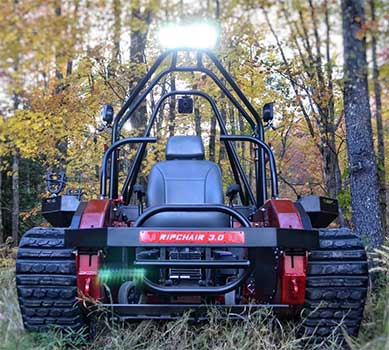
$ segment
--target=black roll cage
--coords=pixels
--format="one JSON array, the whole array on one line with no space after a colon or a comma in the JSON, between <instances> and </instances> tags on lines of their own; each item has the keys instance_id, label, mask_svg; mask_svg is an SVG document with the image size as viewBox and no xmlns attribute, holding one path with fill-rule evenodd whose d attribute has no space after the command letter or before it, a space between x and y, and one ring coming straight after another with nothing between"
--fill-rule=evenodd
<instances>
[{"instance_id":1,"label":"black roll cage","mask_svg":"<svg viewBox=\"0 0 389 350\"><path fill-rule=\"evenodd\" d=\"M220 140L225 142L227 153L236 183L241 185L240 196L242 203L247 206L250 202L258 208L264 203L267 197L265 152L268 157L270 165L272 196L274 198L278 197L277 172L273 154L271 149L264 141L264 128L260 116L215 55L210 50L184 48L167 50L160 55L144 77L138 84L115 117L112 127L111 145L105 154L102 163L100 196L104 199L107 195L107 171L109 159L111 165L110 174L109 199L116 199L118 195L118 153L117 148L125 144L134 143L140 143L137 151L124 183L122 191L125 202L129 202L140 166L145 154L147 142L155 142L155 138L150 138L150 133L158 112L166 99L171 96L178 95L195 95L205 98L209 103L215 115L220 128ZM128 138L119 140L121 128L131 117L147 96L163 77L171 72L202 72L212 79L252 128L252 135L229 135L223 119L214 99L205 92L194 90L180 90L171 91L161 96L154 108L149 121L145 129L143 137ZM255 168L256 198L254 195L236 152L233 141L251 141L255 146ZM179 51L191 51L196 52L197 64L193 66L177 66L177 56ZM237 99L215 73L203 66L203 56L207 56L216 67L238 97ZM170 67L161 71L152 79L153 75L168 57L172 57ZM243 108L242 103L247 109Z\"/></svg>"}]
</instances>

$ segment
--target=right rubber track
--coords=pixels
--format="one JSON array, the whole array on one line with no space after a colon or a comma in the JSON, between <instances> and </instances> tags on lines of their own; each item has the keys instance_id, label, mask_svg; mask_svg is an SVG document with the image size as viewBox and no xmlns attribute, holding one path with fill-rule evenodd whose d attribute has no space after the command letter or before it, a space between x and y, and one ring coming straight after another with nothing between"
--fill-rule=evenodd
<instances>
[{"instance_id":1,"label":"right rubber track","mask_svg":"<svg viewBox=\"0 0 389 350\"><path fill-rule=\"evenodd\" d=\"M363 312L368 286L368 266L366 252L360 239L347 228L339 229L320 229L320 249L310 251L308 264L305 306L302 325L306 335L311 336L320 340L334 333L342 337L340 323L350 336L357 336L363 316Z\"/></svg>"},{"instance_id":2,"label":"right rubber track","mask_svg":"<svg viewBox=\"0 0 389 350\"><path fill-rule=\"evenodd\" d=\"M71 330L78 330L85 325L83 313L77 299L76 270L74 253L68 249L64 249L64 228L42 228L38 227L30 230L24 234L19 245L16 263L16 281L19 303L25 329L32 331L45 331L53 327Z\"/></svg>"}]
</instances>

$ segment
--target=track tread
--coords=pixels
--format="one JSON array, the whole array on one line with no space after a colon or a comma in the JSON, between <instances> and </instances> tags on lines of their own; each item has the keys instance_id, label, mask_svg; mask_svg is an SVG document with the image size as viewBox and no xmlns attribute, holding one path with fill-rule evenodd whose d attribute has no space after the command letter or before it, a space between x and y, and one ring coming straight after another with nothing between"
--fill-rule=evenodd
<instances>
[{"instance_id":1,"label":"track tread","mask_svg":"<svg viewBox=\"0 0 389 350\"><path fill-rule=\"evenodd\" d=\"M66 274L75 275L76 271L75 261L69 261L71 260L64 261L48 260L42 261L40 260L36 261L31 259L25 260L18 259L16 262L16 272L19 273L44 274L58 274L62 275Z\"/></svg>"},{"instance_id":2,"label":"track tread","mask_svg":"<svg viewBox=\"0 0 389 350\"><path fill-rule=\"evenodd\" d=\"M36 285L45 286L49 285L60 286L72 286L76 285L76 276L50 275L50 276L42 274L31 275L27 274L21 275L16 275L17 285Z\"/></svg>"},{"instance_id":3,"label":"track tread","mask_svg":"<svg viewBox=\"0 0 389 350\"><path fill-rule=\"evenodd\" d=\"M352 336L357 336L362 319L368 284L368 267L366 255L362 241L347 228L338 229L320 229L319 233L320 239L320 248L310 252L307 275L306 298L303 313L302 329L306 335L311 336L318 341L322 341L323 337L335 334L342 336L342 332L340 325Z\"/></svg>"},{"instance_id":4,"label":"track tread","mask_svg":"<svg viewBox=\"0 0 389 350\"><path fill-rule=\"evenodd\" d=\"M50 259L72 259L73 257L72 251L68 249L50 249L52 250L42 249L21 248L18 250L17 257L20 258L26 258L26 259L30 258L37 259L35 258Z\"/></svg>"},{"instance_id":5,"label":"track tread","mask_svg":"<svg viewBox=\"0 0 389 350\"><path fill-rule=\"evenodd\" d=\"M24 234L20 242L16 265L16 282L19 302L24 325L27 330L34 331L45 331L53 327L76 330L82 328L85 324L83 313L77 299L76 272L75 259L71 250L64 248L64 228L33 228Z\"/></svg>"}]
</instances>

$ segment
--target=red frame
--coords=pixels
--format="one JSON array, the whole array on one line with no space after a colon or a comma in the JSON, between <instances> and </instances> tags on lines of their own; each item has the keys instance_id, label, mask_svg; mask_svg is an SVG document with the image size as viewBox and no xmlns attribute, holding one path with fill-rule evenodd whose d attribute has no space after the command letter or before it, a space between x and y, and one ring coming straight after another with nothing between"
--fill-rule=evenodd
<instances>
[{"instance_id":1,"label":"red frame","mask_svg":"<svg viewBox=\"0 0 389 350\"><path fill-rule=\"evenodd\" d=\"M307 256L293 256L284 254L282 261L281 289L281 304L300 305L304 304L305 299L306 279L306 275L307 263L308 259Z\"/></svg>"},{"instance_id":2,"label":"red frame","mask_svg":"<svg viewBox=\"0 0 389 350\"><path fill-rule=\"evenodd\" d=\"M98 279L98 271L101 265L101 258L100 254L94 255L81 254L76 256L77 278L77 284L79 296L82 298L85 297L90 297L96 300L101 299L101 286Z\"/></svg>"},{"instance_id":3,"label":"red frame","mask_svg":"<svg viewBox=\"0 0 389 350\"><path fill-rule=\"evenodd\" d=\"M266 210L270 227L289 228L304 229L302 221L299 213L294 204L291 200L287 199L271 199L266 201L263 207Z\"/></svg>"},{"instance_id":4,"label":"red frame","mask_svg":"<svg viewBox=\"0 0 389 350\"><path fill-rule=\"evenodd\" d=\"M98 252L95 254L80 254L76 256L77 282L78 291L80 298L89 297L97 300L101 299L102 294L101 291L101 285L98 278L98 272L102 263L102 259ZM80 222L80 229L87 228L99 228L109 226L111 203L109 199L95 199L88 202L82 215Z\"/></svg>"},{"instance_id":5,"label":"red frame","mask_svg":"<svg viewBox=\"0 0 389 350\"><path fill-rule=\"evenodd\" d=\"M164 242L188 245L222 243L245 243L244 231L210 231L172 230L143 230L140 234L140 241L146 243L158 243L163 245ZM280 273L279 277L281 289L280 294L280 303L291 305L301 305L305 302L306 272L308 260L307 255L295 256L284 254L280 262ZM304 229L300 215L293 202L286 199L271 199L266 202L262 209L263 216L261 220L263 225L272 227ZM103 260L98 253L93 255L81 254L77 256L77 284L80 295L88 296L98 301L101 297L101 286L98 279L98 271ZM91 200L87 205L81 219L80 228L96 228L109 226L111 203L107 198L98 200ZM253 225L259 224L255 218Z\"/></svg>"},{"instance_id":6,"label":"red frame","mask_svg":"<svg viewBox=\"0 0 389 350\"><path fill-rule=\"evenodd\" d=\"M109 222L110 202L108 199L91 199L88 203L82 215L80 223L80 229L85 228L99 228L109 226Z\"/></svg>"}]
</instances>

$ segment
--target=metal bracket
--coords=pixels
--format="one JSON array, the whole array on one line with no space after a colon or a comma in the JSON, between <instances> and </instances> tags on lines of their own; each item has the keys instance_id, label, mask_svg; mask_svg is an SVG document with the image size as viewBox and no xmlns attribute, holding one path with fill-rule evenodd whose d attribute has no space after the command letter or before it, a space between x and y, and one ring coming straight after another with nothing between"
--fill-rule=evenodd
<instances>
[{"instance_id":1,"label":"metal bracket","mask_svg":"<svg viewBox=\"0 0 389 350\"><path fill-rule=\"evenodd\" d=\"M46 175L45 181L46 181L48 191L51 195L53 197L57 196L59 193L63 191L65 187L67 182L67 178L64 172L62 171L58 173L52 172L53 171L48 171Z\"/></svg>"}]
</instances>

